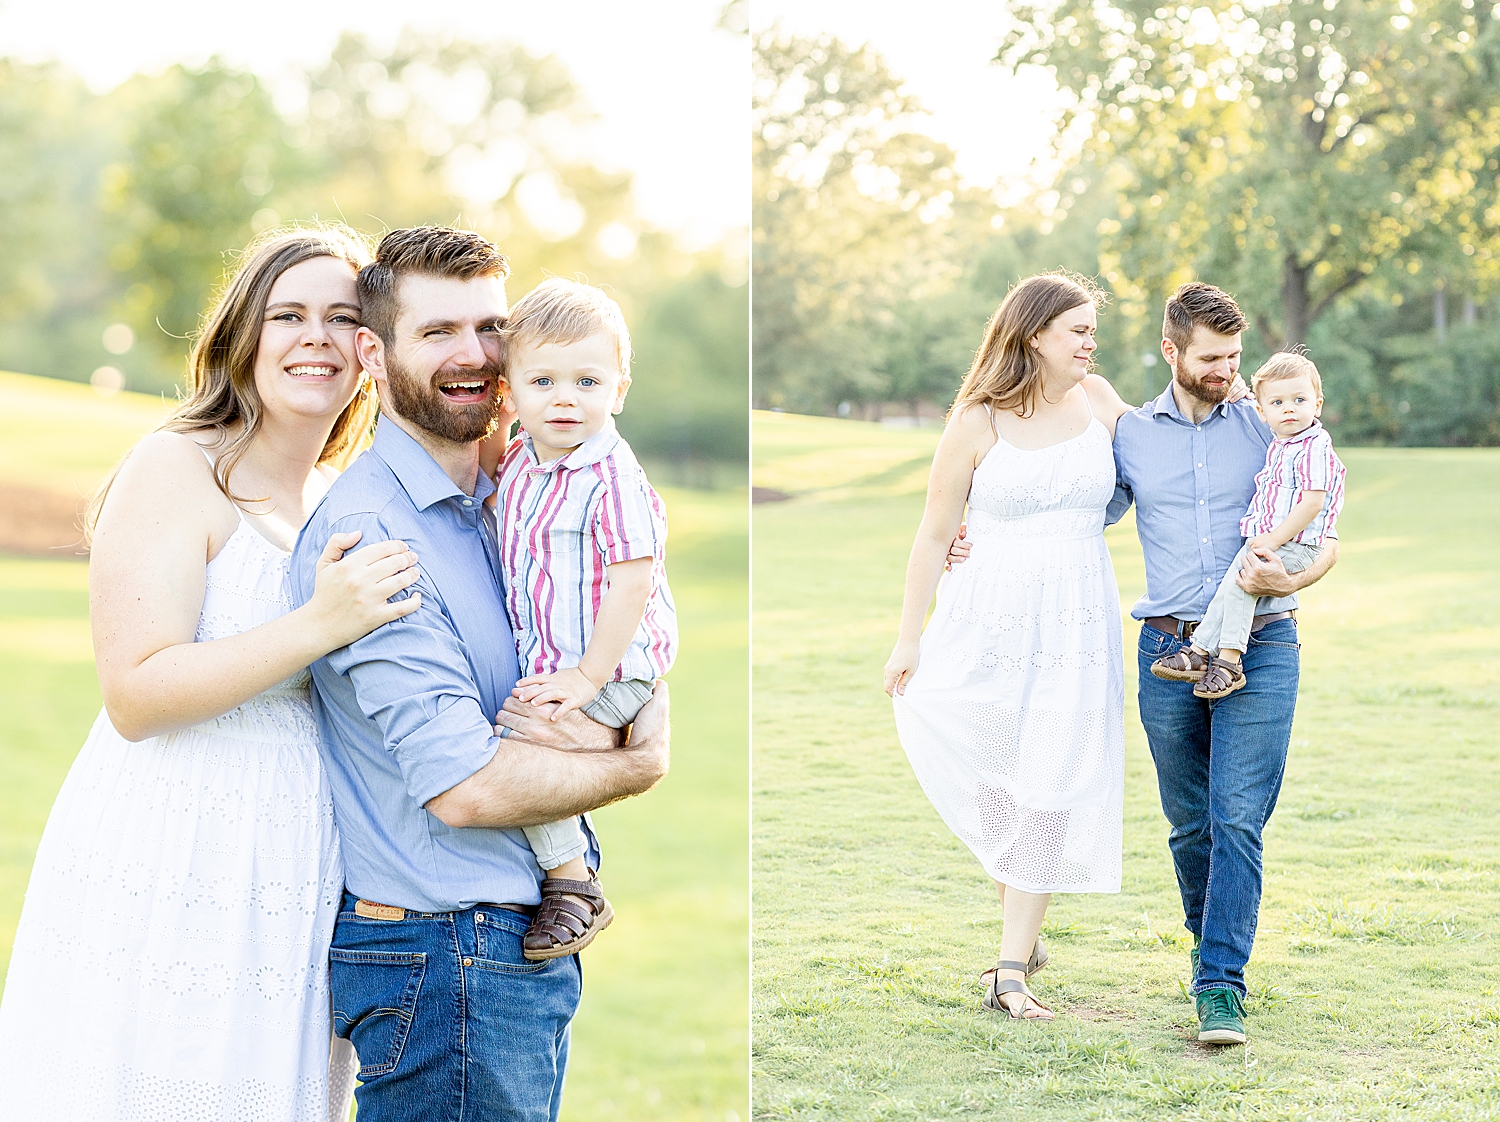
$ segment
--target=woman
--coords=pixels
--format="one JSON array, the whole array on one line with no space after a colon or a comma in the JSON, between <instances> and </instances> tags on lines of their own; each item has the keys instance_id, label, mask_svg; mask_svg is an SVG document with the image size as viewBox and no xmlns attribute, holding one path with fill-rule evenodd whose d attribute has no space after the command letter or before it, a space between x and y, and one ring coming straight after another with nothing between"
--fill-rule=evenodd
<instances>
[{"instance_id":1,"label":"woman","mask_svg":"<svg viewBox=\"0 0 1500 1122\"><path fill-rule=\"evenodd\" d=\"M984 341L958 393L934 459L924 517L909 559L899 638L884 671L885 691L893 696L899 735L920 783L947 824L975 853L1000 890L1004 916L1000 962L986 974L985 1006L1021 1019L1052 1019L1053 1012L1031 994L1024 979L1047 963L1038 936L1051 892L1119 891L1123 776L1123 656L1116 581L1103 537L1105 510L1115 488L1112 431L1127 407L1104 378L1090 373L1100 293L1082 277L1053 272L1026 278L1012 289L989 322ZM946 556L968 504L970 559L939 586ZM922 621L936 589L939 602L924 634Z\"/></svg>"},{"instance_id":2,"label":"woman","mask_svg":"<svg viewBox=\"0 0 1500 1122\"><path fill-rule=\"evenodd\" d=\"M374 398L354 353L358 310L355 276L368 251L352 231L331 228L270 233L252 246L211 312L190 356L189 395L161 428L141 441L105 483L91 510L90 616L104 707L59 793L37 855L0 1009L0 1078L7 1118L282 1121L347 1119L353 1068L345 1053L331 1076L326 954L343 885L328 785L318 756L306 668L311 661L416 608L416 597L387 602L417 578L416 558L398 541L350 552L359 535L336 535L325 547L313 599L292 611L283 585L296 533L373 422Z\"/></svg>"}]
</instances>

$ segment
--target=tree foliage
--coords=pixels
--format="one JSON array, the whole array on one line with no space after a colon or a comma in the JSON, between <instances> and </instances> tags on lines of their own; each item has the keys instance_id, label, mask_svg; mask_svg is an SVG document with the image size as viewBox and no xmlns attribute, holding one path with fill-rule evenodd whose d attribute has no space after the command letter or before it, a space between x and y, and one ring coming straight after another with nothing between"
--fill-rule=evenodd
<instances>
[{"instance_id":1,"label":"tree foliage","mask_svg":"<svg viewBox=\"0 0 1500 1122\"><path fill-rule=\"evenodd\" d=\"M0 238L0 366L80 380L105 363L122 368L132 389L169 390L178 382L199 315L239 250L260 230L283 222L340 219L369 232L428 222L465 224L494 238L513 260L512 288L519 294L549 274L579 275L610 288L636 327L638 386L621 424L647 454L732 459L745 451L747 287L711 253L686 255L663 233L643 229L633 210L630 176L594 166L581 133L593 118L561 64L512 44L448 40L408 32L386 51L350 33L297 83L276 89L219 59L134 78L98 96L59 66L29 66L0 57L0 203L7 217ZM111 323L127 326L122 352L118 327L109 351L103 333ZM660 407L634 416L637 400Z\"/></svg>"},{"instance_id":2,"label":"tree foliage","mask_svg":"<svg viewBox=\"0 0 1500 1122\"><path fill-rule=\"evenodd\" d=\"M876 51L848 46L834 37L789 37L773 29L754 43L752 159L755 386L757 401L814 410L842 401L931 396L933 372L933 314L915 312L915 305L954 286L962 272L961 238L980 218L981 203L960 186L950 149L919 131L923 108L898 83ZM939 365L945 373L951 357L941 341Z\"/></svg>"},{"instance_id":3,"label":"tree foliage","mask_svg":"<svg viewBox=\"0 0 1500 1122\"><path fill-rule=\"evenodd\" d=\"M1102 265L1139 292L1164 292L1190 274L1208 277L1240 294L1267 346L1302 343L1319 317L1382 270L1433 268L1440 280L1483 295L1500 279L1495 192L1500 144L1500 18L1471 0L1212 0L1192 6L1160 7L1157 0L1064 0L1051 8L1018 7L996 58L1005 66L1044 65L1076 100L1070 112L1093 118L1084 160L1110 177L1119 199L1119 214L1105 228Z\"/></svg>"}]
</instances>

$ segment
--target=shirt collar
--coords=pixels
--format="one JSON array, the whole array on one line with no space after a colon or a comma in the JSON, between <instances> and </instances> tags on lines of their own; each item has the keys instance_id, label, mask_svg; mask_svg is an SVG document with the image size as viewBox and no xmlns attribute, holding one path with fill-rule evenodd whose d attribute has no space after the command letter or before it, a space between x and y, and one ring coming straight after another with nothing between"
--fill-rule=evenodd
<instances>
[{"instance_id":1,"label":"shirt collar","mask_svg":"<svg viewBox=\"0 0 1500 1122\"><path fill-rule=\"evenodd\" d=\"M378 421L372 449L392 471L418 510L424 510L446 498L466 499L471 497L463 492L414 438L383 414ZM476 484L473 498L482 501L495 489L493 481L476 467Z\"/></svg>"},{"instance_id":2,"label":"shirt collar","mask_svg":"<svg viewBox=\"0 0 1500 1122\"><path fill-rule=\"evenodd\" d=\"M521 442L531 464L545 471L576 470L596 464L614 451L621 439L611 416L602 429L572 451L545 464L539 463L530 434L520 430Z\"/></svg>"},{"instance_id":3,"label":"shirt collar","mask_svg":"<svg viewBox=\"0 0 1500 1122\"><path fill-rule=\"evenodd\" d=\"M1185 424L1194 423L1182 414L1178 406L1173 389L1174 381L1169 381L1165 390L1151 404L1153 416L1165 415ZM1208 416L1211 417L1216 413L1227 416L1230 403L1226 400L1215 404Z\"/></svg>"}]
</instances>

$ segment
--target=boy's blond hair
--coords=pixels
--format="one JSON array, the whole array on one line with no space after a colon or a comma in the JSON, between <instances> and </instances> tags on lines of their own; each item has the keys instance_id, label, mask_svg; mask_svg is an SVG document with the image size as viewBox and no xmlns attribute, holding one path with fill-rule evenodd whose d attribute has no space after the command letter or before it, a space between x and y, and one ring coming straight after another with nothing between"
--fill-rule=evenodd
<instances>
[{"instance_id":1,"label":"boy's blond hair","mask_svg":"<svg viewBox=\"0 0 1500 1122\"><path fill-rule=\"evenodd\" d=\"M508 350L519 344L577 343L600 330L607 331L615 340L621 376L629 377L632 352L628 328L618 303L596 287L559 278L551 278L544 281L515 304L509 313L504 333Z\"/></svg>"},{"instance_id":2,"label":"boy's blond hair","mask_svg":"<svg viewBox=\"0 0 1500 1122\"><path fill-rule=\"evenodd\" d=\"M1258 399L1260 388L1264 383L1282 381L1301 376L1308 376L1318 397L1322 397L1323 393L1320 376L1316 366L1306 355L1296 352L1286 351L1273 354L1253 375L1251 385L1252 392Z\"/></svg>"}]
</instances>

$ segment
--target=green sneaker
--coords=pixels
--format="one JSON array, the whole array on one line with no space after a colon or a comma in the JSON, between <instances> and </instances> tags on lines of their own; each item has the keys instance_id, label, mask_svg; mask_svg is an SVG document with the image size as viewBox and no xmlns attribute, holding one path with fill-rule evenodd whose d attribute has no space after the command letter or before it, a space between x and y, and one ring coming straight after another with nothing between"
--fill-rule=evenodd
<instances>
[{"instance_id":1,"label":"green sneaker","mask_svg":"<svg viewBox=\"0 0 1500 1122\"><path fill-rule=\"evenodd\" d=\"M1213 988L1199 993L1196 997L1196 1008L1200 1023L1199 1042L1225 1044L1243 1044L1246 1039L1243 1004L1237 991L1227 988Z\"/></svg>"}]
</instances>

